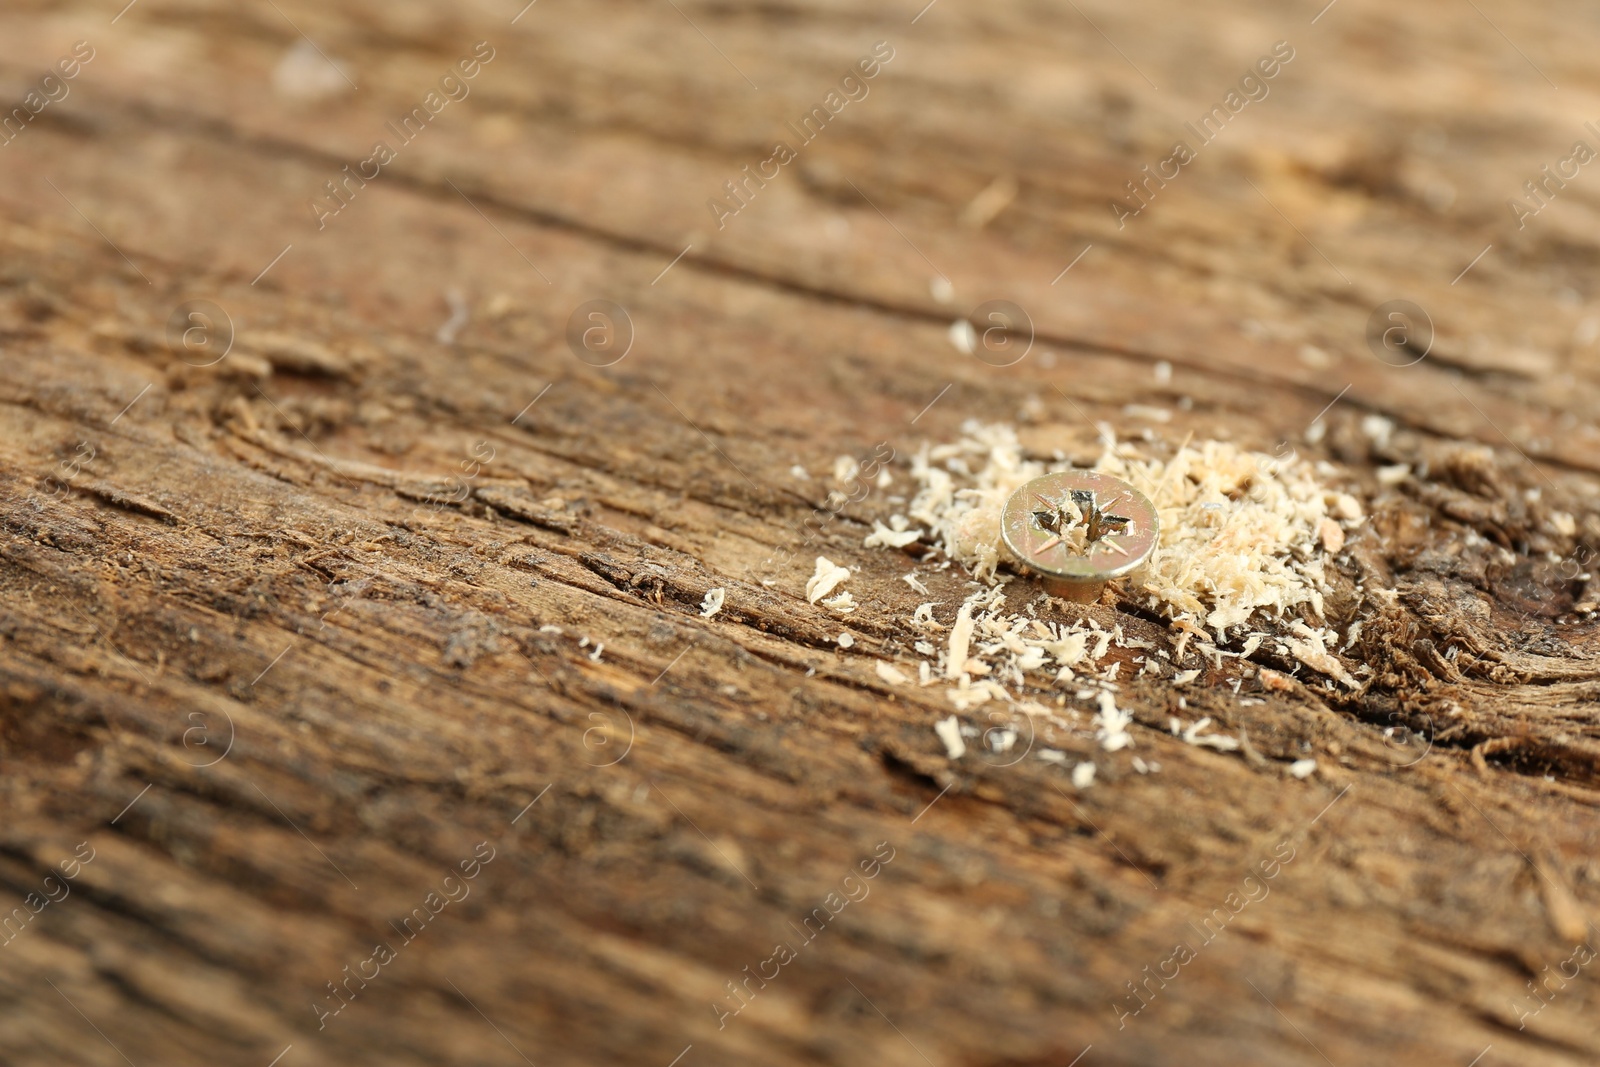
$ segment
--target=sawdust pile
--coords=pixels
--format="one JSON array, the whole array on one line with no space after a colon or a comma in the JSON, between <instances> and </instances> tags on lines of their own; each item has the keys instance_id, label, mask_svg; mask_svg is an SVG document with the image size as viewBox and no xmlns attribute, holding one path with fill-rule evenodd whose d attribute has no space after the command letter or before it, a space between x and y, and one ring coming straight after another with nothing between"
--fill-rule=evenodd
<instances>
[{"instance_id":1,"label":"sawdust pile","mask_svg":"<svg viewBox=\"0 0 1600 1067\"><path fill-rule=\"evenodd\" d=\"M1094 469L1129 481L1151 498L1160 513L1161 535L1156 553L1127 583L1148 598L1148 606L1170 619L1211 630L1219 644L1246 627L1257 612L1281 619L1305 604L1317 619L1322 617L1327 550L1343 543L1343 530L1361 524L1363 512L1355 498L1324 486L1309 463L1292 459L1287 463L1216 440L1182 447L1167 461L1145 455L1136 446L1107 439ZM924 445L913 459L911 473L919 489L907 508L908 519L925 526L941 549L980 580L993 583L1007 554L1000 537L1000 516L1005 501L1023 482L1072 465L1027 459L1012 426L967 422L961 438L945 445Z\"/></svg>"},{"instance_id":2,"label":"sawdust pile","mask_svg":"<svg viewBox=\"0 0 1600 1067\"><path fill-rule=\"evenodd\" d=\"M900 554L918 543L933 548L920 562L937 570L959 565L972 574L975 588L957 605L929 599L908 620L919 660L914 678L890 664L879 664L878 676L894 685L940 686L958 714L983 706L1007 725L982 731L951 716L937 725L949 759L963 758L971 740L996 759L1059 738L1080 737L1106 756L1132 747L1131 717L1116 701L1120 680L1151 676L1181 689L1228 659L1246 661L1268 642L1278 652L1351 689L1361 685L1335 654L1340 637L1323 618L1329 560L1365 515L1355 498L1326 484L1337 470L1291 458L1283 461L1216 440L1178 446L1165 460L1105 434L1095 470L1127 480L1148 495L1160 513L1161 536L1152 558L1122 586L1171 623L1178 636L1169 642L1132 637L1114 622L1108 630L1091 617L1064 618L1049 610L1043 591L1019 606L1006 594L1015 572L1000 536L1004 502L1025 482L1072 465L1027 458L1013 426L967 422L957 441L923 445L909 465L916 492L888 522L876 521L864 545ZM1242 748L1244 740L1212 732L1209 716L1190 723L1173 716L1170 732L1184 743L1231 751ZM1095 764L1043 746L1034 755L1069 768L1078 789L1095 781ZM813 584L835 576L836 565L819 557ZM1126 755L1138 773L1153 773L1160 765ZM903 579L920 593L929 594L914 570ZM1094 709L1087 724L1068 698ZM1104 662L1113 646L1126 651Z\"/></svg>"}]
</instances>

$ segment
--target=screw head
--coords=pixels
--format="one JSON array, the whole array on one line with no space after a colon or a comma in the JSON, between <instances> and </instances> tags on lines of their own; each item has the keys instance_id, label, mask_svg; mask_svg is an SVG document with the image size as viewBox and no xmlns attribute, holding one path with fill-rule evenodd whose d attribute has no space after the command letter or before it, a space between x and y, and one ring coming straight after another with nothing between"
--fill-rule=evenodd
<instances>
[{"instance_id":1,"label":"screw head","mask_svg":"<svg viewBox=\"0 0 1600 1067\"><path fill-rule=\"evenodd\" d=\"M1024 484L1006 501L1001 520L1002 539L1017 560L1041 577L1048 593L1085 604L1097 600L1107 581L1129 574L1148 559L1160 536L1157 510L1148 497L1123 480L1093 471L1073 470L1049 474Z\"/></svg>"}]
</instances>

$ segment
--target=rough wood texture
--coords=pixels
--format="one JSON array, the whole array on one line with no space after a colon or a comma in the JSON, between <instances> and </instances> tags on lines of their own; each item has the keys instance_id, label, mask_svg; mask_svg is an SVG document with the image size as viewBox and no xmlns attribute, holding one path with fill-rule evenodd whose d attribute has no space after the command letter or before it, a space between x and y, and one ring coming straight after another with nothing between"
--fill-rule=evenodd
<instances>
[{"instance_id":1,"label":"rough wood texture","mask_svg":"<svg viewBox=\"0 0 1600 1067\"><path fill-rule=\"evenodd\" d=\"M95 56L0 155L0 784L0 875L6 906L76 875L0 948L0 1058L10 1064L644 1064L1067 1065L1248 1063L1591 1064L1600 1056L1596 972L1578 962L1600 902L1600 639L1581 572L1600 542L1597 180L1583 169L1520 231L1505 201L1588 139L1600 21L1584 4L1341 3L1297 5L939 3L934 6L643 4L469 3L143 0L135 6L17 0L0 13L0 76L8 109L80 38ZM1112 759L1081 795L1050 762L949 761L930 726L951 711L937 690L886 686L874 661L912 662L905 560L860 547L886 491L851 504L813 538L834 458L951 439L964 419L1024 420L1030 448L1092 450L1095 420L1138 434L1129 402L1175 409L1160 439L1226 437L1270 453L1283 442L1351 472L1374 518L1342 554L1333 622L1365 621L1348 661L1376 669L1360 693L1330 694L1311 671L1266 690L1256 668L1294 668L1264 653L1185 691L1190 710L1251 741L1241 754L1193 748L1166 732L1180 692L1151 678L1123 684L1148 776ZM482 40L495 50L470 87L319 230L309 203ZM857 99L719 229L708 203L882 41L895 53ZM1108 207L1280 40L1295 57L1135 218ZM998 370L951 347L948 322L991 296L1027 308L1038 334L1030 358ZM1403 370L1374 359L1362 335L1374 307L1400 297L1426 307L1438 332L1427 359ZM345 65L360 89L298 106L269 88L299 29ZM595 369L568 352L567 317L591 298L625 304L637 335L624 361ZM216 301L236 326L229 357L202 369L168 348L168 316L186 299ZM818 552L855 568L854 648L836 647L841 621L800 594ZM810 944L794 930L874 854L894 857ZM798 952L736 1017L715 1010L781 941ZM1127 601L1086 609L1166 648L1175 635ZM1181 940L1199 949L1135 1016L1118 1016ZM1283 856L1266 898L1235 908L1246 879ZM454 290L472 309L451 344L436 339ZM945 613L969 590L954 569L929 581ZM327 983L378 972L335 1017ZM407 942L397 923L420 906L438 913ZM1381 486L1376 471L1403 462L1427 475ZM1206 945L1195 932L1220 907L1232 920ZM710 587L729 590L721 615L698 615ZM1094 752L1092 738L1054 737L1072 759ZM1361 430L1372 414L1396 424L1387 441ZM1306 782L1284 772L1304 755L1320 762Z\"/></svg>"}]
</instances>

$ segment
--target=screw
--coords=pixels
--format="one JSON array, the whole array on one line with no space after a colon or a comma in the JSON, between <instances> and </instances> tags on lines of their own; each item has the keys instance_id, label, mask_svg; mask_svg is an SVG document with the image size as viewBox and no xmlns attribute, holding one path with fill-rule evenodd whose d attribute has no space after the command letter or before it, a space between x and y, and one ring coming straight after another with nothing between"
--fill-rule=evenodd
<instances>
[{"instance_id":1,"label":"screw","mask_svg":"<svg viewBox=\"0 0 1600 1067\"><path fill-rule=\"evenodd\" d=\"M1002 539L1017 561L1041 576L1042 584L1049 594L1083 604L1097 601L1107 581L1129 574L1147 560L1158 541L1159 521L1155 507L1145 495L1123 480L1093 471L1073 470L1046 475L1026 483L1009 498L1002 512Z\"/></svg>"}]
</instances>

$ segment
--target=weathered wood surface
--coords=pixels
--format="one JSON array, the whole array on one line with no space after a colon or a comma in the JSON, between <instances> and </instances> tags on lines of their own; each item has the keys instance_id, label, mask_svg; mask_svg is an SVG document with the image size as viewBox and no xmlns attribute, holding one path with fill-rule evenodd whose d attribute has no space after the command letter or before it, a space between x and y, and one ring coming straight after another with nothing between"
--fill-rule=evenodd
<instances>
[{"instance_id":1,"label":"weathered wood surface","mask_svg":"<svg viewBox=\"0 0 1600 1067\"><path fill-rule=\"evenodd\" d=\"M1581 609L1597 592L1561 568L1600 547L1595 177L1582 169L1522 231L1505 202L1593 133L1597 18L1585 5L1425 4L1037 5L750 6L647 4L471 4L142 1L134 6L20 1L0 12L0 69L8 108L80 39L95 56L0 155L0 585L0 881L9 908L87 841L92 860L0 950L0 1059L12 1064L322 1064L1069 1064L1240 1063L1588 1064L1600 1056L1596 972L1584 968L1535 1016L1527 986L1570 961L1600 909L1600 633ZM1335 622L1367 621L1350 659L1378 670L1361 694L1329 695L1308 671L1286 691L1262 691L1252 663L1212 676L1188 706L1252 741L1250 755L1193 748L1165 732L1177 694L1163 681L1123 682L1149 776L1110 761L1081 795L1051 763L949 762L930 725L950 711L937 691L885 686L873 662L909 662L911 593L893 556L859 547L886 500L870 494L806 543L834 458L952 438L963 419L1025 419L1031 446L1092 452L1095 420L1138 433L1128 402L1176 408L1160 437L1227 437L1270 453L1281 441L1351 471L1374 518L1343 555ZM869 88L719 230L706 204L882 40L895 50ZM470 87L318 231L309 203L482 40L495 50ZM1295 59L1122 228L1109 203L1281 39ZM725 1027L713 1008L885 841L893 861ZM1038 332L1031 358L1002 370L958 353L945 337L951 318L991 296L1026 307ZM1255 871L1290 848L1294 859L1123 1026L1115 1007ZM1438 330L1429 358L1402 370L1375 360L1362 336L1373 307L1399 297L1425 306ZM569 313L591 298L625 304L637 334L625 360L602 370L577 361L563 339ZM215 367L191 367L167 347L167 318L188 299L214 300L236 324L235 349ZM270 89L300 29L346 66L357 90L296 106ZM819 551L856 569L851 650L834 645L841 623L800 593ZM410 943L394 927L483 843L494 857ZM396 955L320 1030L316 1005L381 942ZM1088 609L1152 641L1173 636L1127 603ZM451 344L436 339L454 290L472 310ZM954 570L930 586L948 610L968 591ZM1402 462L1429 473L1391 489L1375 471ZM1359 427L1372 414L1398 427L1381 446ZM726 586L728 608L702 620L701 596ZM1320 769L1302 783L1283 768L1307 755ZM1305 428L1337 396L1318 445ZM1054 738L1075 759L1093 740Z\"/></svg>"}]
</instances>

